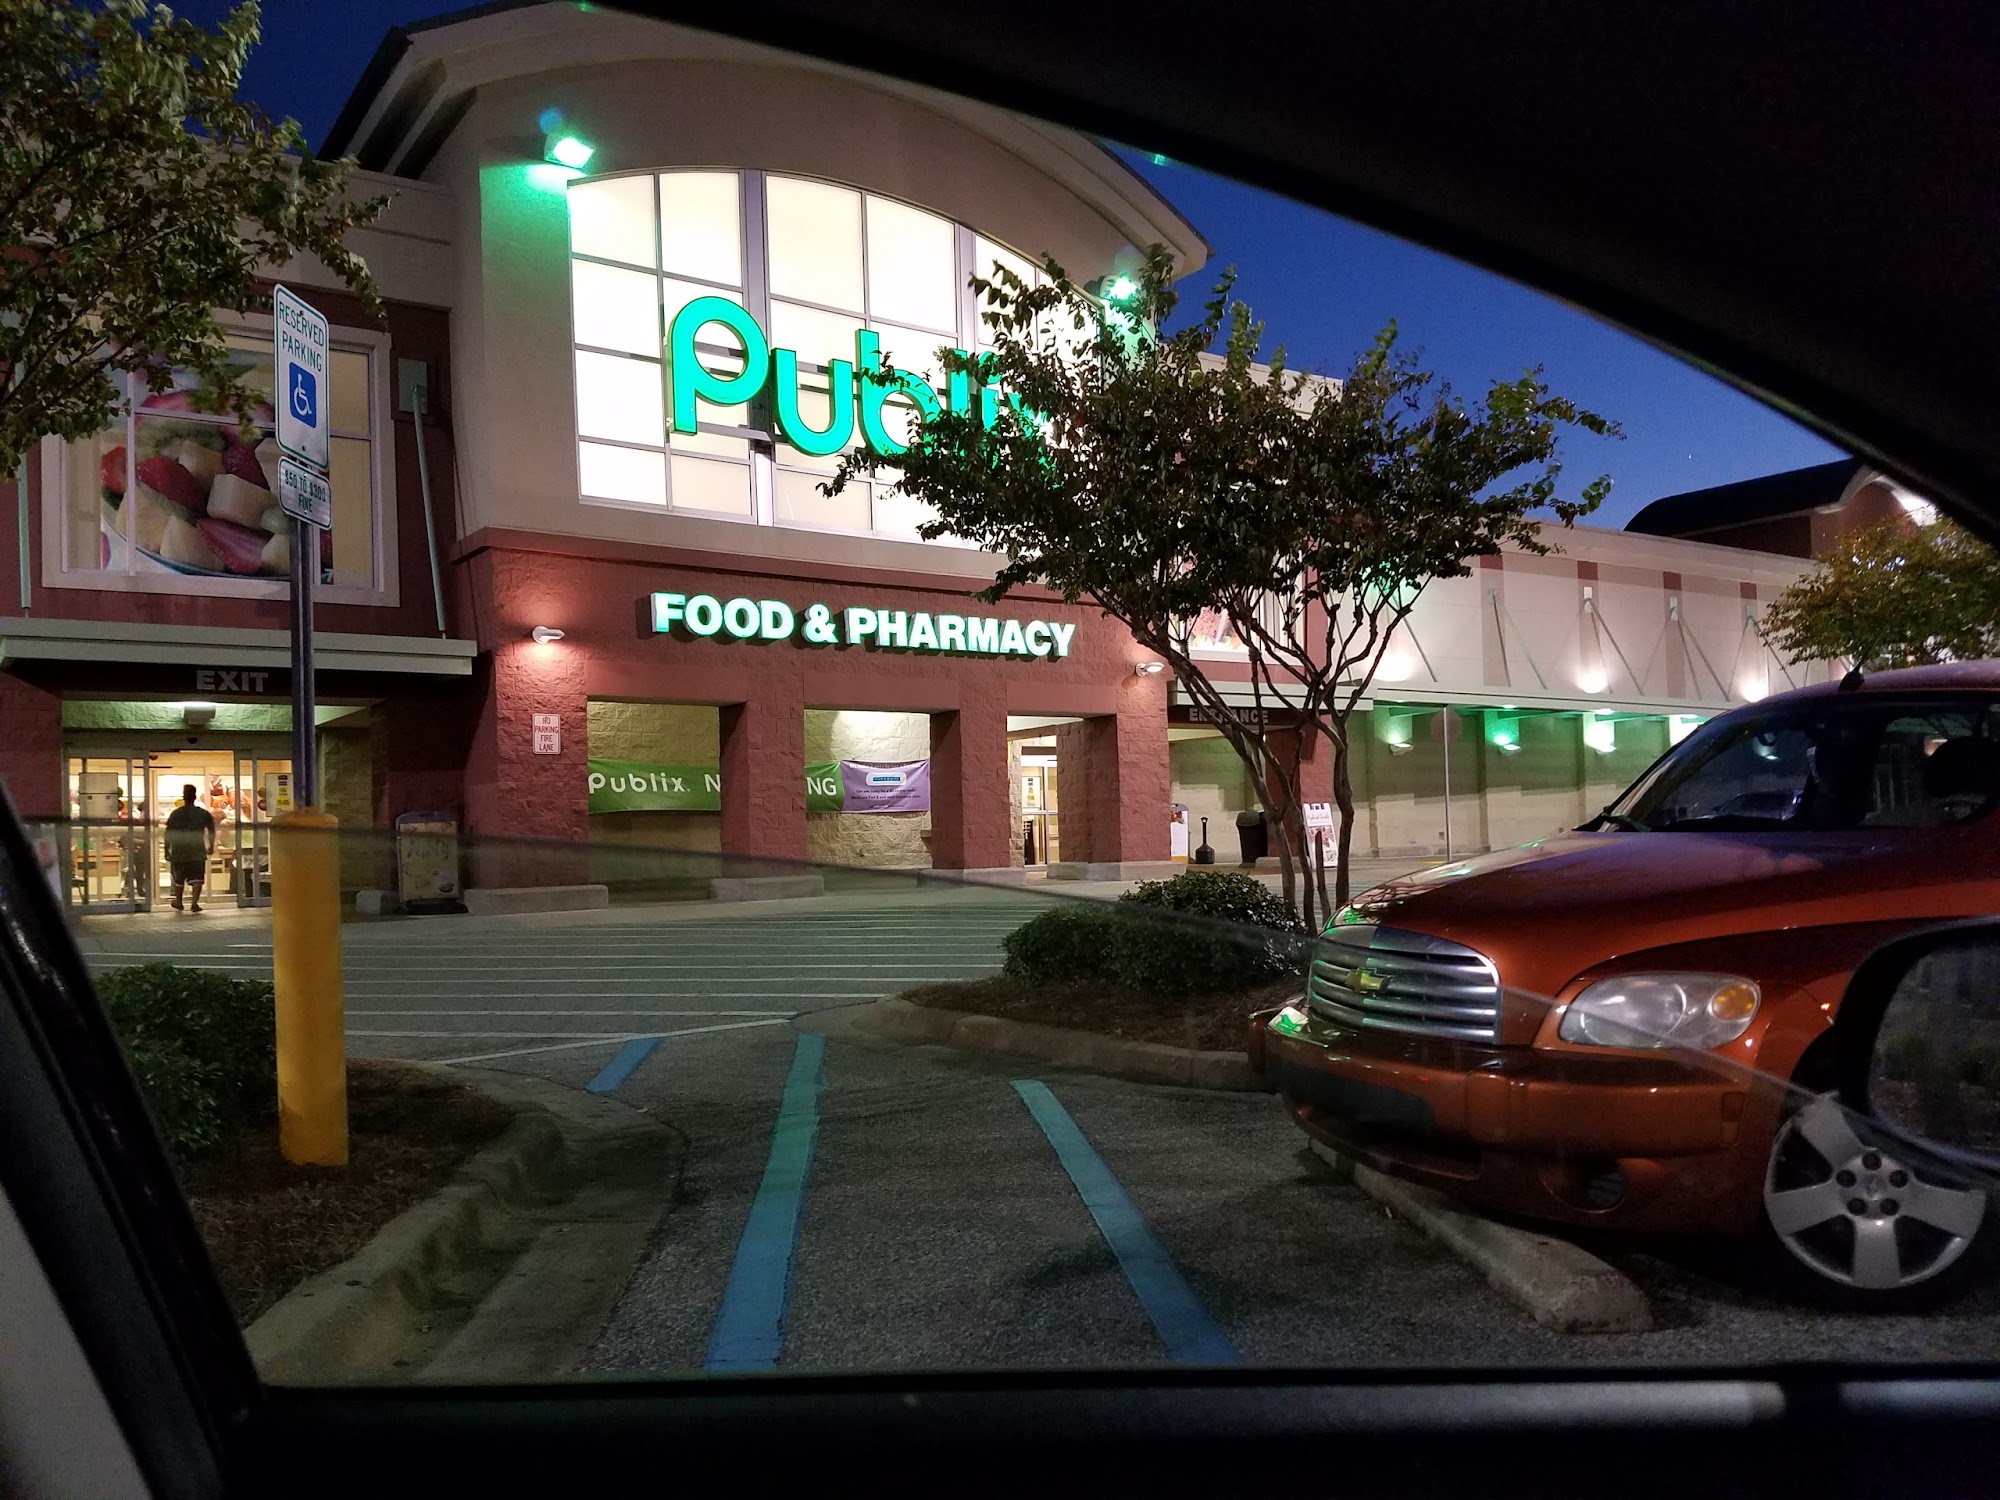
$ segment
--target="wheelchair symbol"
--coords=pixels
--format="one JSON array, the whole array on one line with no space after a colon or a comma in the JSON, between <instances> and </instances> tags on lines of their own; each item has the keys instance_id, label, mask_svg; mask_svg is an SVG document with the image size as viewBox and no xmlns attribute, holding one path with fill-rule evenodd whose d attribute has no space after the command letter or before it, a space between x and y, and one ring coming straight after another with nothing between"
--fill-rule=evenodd
<instances>
[{"instance_id":1,"label":"wheelchair symbol","mask_svg":"<svg viewBox=\"0 0 2000 1500\"><path fill-rule=\"evenodd\" d=\"M289 399L293 414L299 422L309 427L316 426L316 383L314 375L304 368L293 366L291 391Z\"/></svg>"}]
</instances>

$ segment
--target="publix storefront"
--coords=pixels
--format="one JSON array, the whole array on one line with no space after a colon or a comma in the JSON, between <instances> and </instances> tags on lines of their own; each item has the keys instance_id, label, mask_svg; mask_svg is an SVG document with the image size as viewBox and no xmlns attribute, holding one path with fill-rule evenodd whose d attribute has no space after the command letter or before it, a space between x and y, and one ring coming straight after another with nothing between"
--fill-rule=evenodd
<instances>
[{"instance_id":1,"label":"publix storefront","mask_svg":"<svg viewBox=\"0 0 2000 1500\"><path fill-rule=\"evenodd\" d=\"M982 605L997 559L918 533L926 508L883 475L827 491L842 454L863 443L892 458L926 411L989 409L1007 396L963 370L946 375L940 351L987 348L969 280L1002 265L1027 280L1051 256L1081 281L1114 274L1156 242L1189 274L1208 256L1202 236L1112 152L1087 138L965 100L609 9L551 3L484 7L391 34L326 144L388 180L399 201L363 247L391 299L448 310L449 356L426 365L443 503L438 577L450 633L477 643L474 677L388 750L377 815L450 804L470 832L629 842L774 859L1095 876L1163 873L1177 852L1176 805L1218 821L1209 836L1225 860L1234 850L1233 812L1255 801L1239 767L1127 632L1095 611L1031 589ZM1500 844L1570 822L1664 744L1670 720L1779 684L1744 620L1797 569L1690 543L1579 531L1558 558L1509 557L1428 594L1362 728L1365 853ZM1231 640L1203 642L1220 677L1233 672ZM1705 681L1697 660L1729 663L1742 682ZM884 362L909 374L893 387L867 377Z\"/></svg>"}]
</instances>

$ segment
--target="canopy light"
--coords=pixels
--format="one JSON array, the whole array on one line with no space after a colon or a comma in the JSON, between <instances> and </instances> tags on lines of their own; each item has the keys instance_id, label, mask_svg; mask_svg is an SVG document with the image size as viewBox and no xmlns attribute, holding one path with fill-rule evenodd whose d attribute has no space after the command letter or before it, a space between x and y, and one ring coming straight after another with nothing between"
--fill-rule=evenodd
<instances>
[{"instance_id":1,"label":"canopy light","mask_svg":"<svg viewBox=\"0 0 2000 1500\"><path fill-rule=\"evenodd\" d=\"M552 133L545 145L545 158L551 162L575 170L582 171L595 155L595 147L579 136L569 132Z\"/></svg>"}]
</instances>

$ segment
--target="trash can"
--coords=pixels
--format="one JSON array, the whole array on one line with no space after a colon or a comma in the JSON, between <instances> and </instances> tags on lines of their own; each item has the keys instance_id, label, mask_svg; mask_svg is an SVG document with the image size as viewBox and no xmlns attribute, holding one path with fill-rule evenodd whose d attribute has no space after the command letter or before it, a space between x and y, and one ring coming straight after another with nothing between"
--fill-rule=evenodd
<instances>
[{"instance_id":1,"label":"trash can","mask_svg":"<svg viewBox=\"0 0 2000 1500\"><path fill-rule=\"evenodd\" d=\"M1241 863L1247 866L1268 855L1268 830L1262 809L1253 809L1236 814L1236 824L1241 850Z\"/></svg>"}]
</instances>

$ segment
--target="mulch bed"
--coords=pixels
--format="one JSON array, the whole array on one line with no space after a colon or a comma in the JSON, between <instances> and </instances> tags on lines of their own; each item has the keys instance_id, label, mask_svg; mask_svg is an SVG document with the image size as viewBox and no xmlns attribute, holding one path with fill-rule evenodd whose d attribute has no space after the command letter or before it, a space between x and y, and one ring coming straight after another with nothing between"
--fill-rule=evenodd
<instances>
[{"instance_id":1,"label":"mulch bed","mask_svg":"<svg viewBox=\"0 0 2000 1500\"><path fill-rule=\"evenodd\" d=\"M233 1145L181 1168L182 1184L239 1323L246 1327L294 1286L353 1255L393 1217L442 1188L462 1162L512 1121L513 1112L477 1091L412 1068L376 1061L349 1061L350 1163L346 1169L295 1166L281 1157L275 1123L245 1130Z\"/></svg>"},{"instance_id":2,"label":"mulch bed","mask_svg":"<svg viewBox=\"0 0 2000 1500\"><path fill-rule=\"evenodd\" d=\"M1099 985L1028 987L1004 976L924 985L906 991L899 997L913 1004L1077 1029L1128 1039L1208 1051L1244 1051L1248 1016L1257 1011L1279 1005L1299 995L1300 981L1289 978L1233 994L1170 999Z\"/></svg>"}]
</instances>

